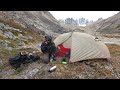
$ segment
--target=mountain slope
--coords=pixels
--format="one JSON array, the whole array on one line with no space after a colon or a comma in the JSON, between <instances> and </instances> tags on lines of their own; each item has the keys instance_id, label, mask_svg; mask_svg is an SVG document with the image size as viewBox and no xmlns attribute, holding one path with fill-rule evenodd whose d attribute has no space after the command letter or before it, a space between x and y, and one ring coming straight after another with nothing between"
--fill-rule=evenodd
<instances>
[{"instance_id":1,"label":"mountain slope","mask_svg":"<svg viewBox=\"0 0 120 90\"><path fill-rule=\"evenodd\" d=\"M29 43L30 42L40 41L40 35L43 36L47 34L53 35L54 36L59 34L62 33L66 32L67 29L63 28L59 23L52 15L53 14L49 14L51 13L47 11L0 11L0 46L7 47L5 46L15 47L19 45L22 46Z\"/></svg>"},{"instance_id":2,"label":"mountain slope","mask_svg":"<svg viewBox=\"0 0 120 90\"><path fill-rule=\"evenodd\" d=\"M95 33L95 31L100 33L103 34L120 34L120 12L118 12L118 13L106 19L104 19L100 21L94 22L94 23L87 26L86 27L86 31Z\"/></svg>"},{"instance_id":3,"label":"mountain slope","mask_svg":"<svg viewBox=\"0 0 120 90\"><path fill-rule=\"evenodd\" d=\"M54 32L58 33L59 32L60 34L60 30L64 29L59 25L58 21L48 12L46 11L0 11L0 18L1 22L3 20L5 21L6 20L10 21L8 20L12 20L16 22L22 26L22 27L26 28L30 28L40 31L44 31L45 33Z\"/></svg>"}]
</instances>

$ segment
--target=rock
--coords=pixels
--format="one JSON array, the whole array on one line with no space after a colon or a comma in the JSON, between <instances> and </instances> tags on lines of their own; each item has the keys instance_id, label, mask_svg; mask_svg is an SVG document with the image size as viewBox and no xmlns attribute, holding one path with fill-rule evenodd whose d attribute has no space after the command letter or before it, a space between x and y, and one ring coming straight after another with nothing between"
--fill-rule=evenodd
<instances>
[{"instance_id":1,"label":"rock","mask_svg":"<svg viewBox=\"0 0 120 90\"><path fill-rule=\"evenodd\" d=\"M113 68L112 65L105 65L105 67L107 70L111 70L112 72Z\"/></svg>"},{"instance_id":2,"label":"rock","mask_svg":"<svg viewBox=\"0 0 120 90\"><path fill-rule=\"evenodd\" d=\"M15 71L14 69L9 69L7 70L2 70L1 75L2 75L2 79L11 79L11 78Z\"/></svg>"},{"instance_id":3,"label":"rock","mask_svg":"<svg viewBox=\"0 0 120 90\"><path fill-rule=\"evenodd\" d=\"M18 42L18 46L25 46L25 43L24 42L20 42L19 44Z\"/></svg>"},{"instance_id":4,"label":"rock","mask_svg":"<svg viewBox=\"0 0 120 90\"><path fill-rule=\"evenodd\" d=\"M29 41L27 39L29 38L22 35L24 34L18 34L18 37L20 41Z\"/></svg>"},{"instance_id":5,"label":"rock","mask_svg":"<svg viewBox=\"0 0 120 90\"><path fill-rule=\"evenodd\" d=\"M0 41L0 46L5 47L9 46L8 45L5 41Z\"/></svg>"},{"instance_id":6,"label":"rock","mask_svg":"<svg viewBox=\"0 0 120 90\"><path fill-rule=\"evenodd\" d=\"M12 39L13 40L17 40L18 38L18 37L14 35Z\"/></svg>"},{"instance_id":7,"label":"rock","mask_svg":"<svg viewBox=\"0 0 120 90\"><path fill-rule=\"evenodd\" d=\"M0 60L0 66L4 65L3 64L2 60Z\"/></svg>"},{"instance_id":8,"label":"rock","mask_svg":"<svg viewBox=\"0 0 120 90\"><path fill-rule=\"evenodd\" d=\"M12 39L13 39L13 35L14 36L12 32L6 32L5 31L4 36L9 38Z\"/></svg>"},{"instance_id":9,"label":"rock","mask_svg":"<svg viewBox=\"0 0 120 90\"><path fill-rule=\"evenodd\" d=\"M24 72L23 73L23 74L16 77L18 79L31 79L38 73L39 69L37 68L36 68L32 70L31 71L27 70Z\"/></svg>"},{"instance_id":10,"label":"rock","mask_svg":"<svg viewBox=\"0 0 120 90\"><path fill-rule=\"evenodd\" d=\"M85 61L87 62L83 62L87 65L90 65L91 62Z\"/></svg>"},{"instance_id":11,"label":"rock","mask_svg":"<svg viewBox=\"0 0 120 90\"><path fill-rule=\"evenodd\" d=\"M28 34L26 33L28 32L24 31L25 34Z\"/></svg>"},{"instance_id":12,"label":"rock","mask_svg":"<svg viewBox=\"0 0 120 90\"><path fill-rule=\"evenodd\" d=\"M40 70L36 68L34 69L27 74L27 77L31 78Z\"/></svg>"},{"instance_id":13,"label":"rock","mask_svg":"<svg viewBox=\"0 0 120 90\"><path fill-rule=\"evenodd\" d=\"M0 36L3 37L4 37L3 32L4 31L0 30Z\"/></svg>"},{"instance_id":14,"label":"rock","mask_svg":"<svg viewBox=\"0 0 120 90\"><path fill-rule=\"evenodd\" d=\"M12 47L6 47L7 50L12 51Z\"/></svg>"},{"instance_id":15,"label":"rock","mask_svg":"<svg viewBox=\"0 0 120 90\"><path fill-rule=\"evenodd\" d=\"M28 39L31 40L34 38L31 36L29 36Z\"/></svg>"},{"instance_id":16,"label":"rock","mask_svg":"<svg viewBox=\"0 0 120 90\"><path fill-rule=\"evenodd\" d=\"M11 43L11 42L7 40L3 40L7 43Z\"/></svg>"},{"instance_id":17,"label":"rock","mask_svg":"<svg viewBox=\"0 0 120 90\"><path fill-rule=\"evenodd\" d=\"M46 34L45 31L39 31L40 36L41 35L45 35Z\"/></svg>"},{"instance_id":18,"label":"rock","mask_svg":"<svg viewBox=\"0 0 120 90\"><path fill-rule=\"evenodd\" d=\"M23 35L22 34L18 34L18 37L23 37Z\"/></svg>"},{"instance_id":19,"label":"rock","mask_svg":"<svg viewBox=\"0 0 120 90\"><path fill-rule=\"evenodd\" d=\"M3 32L4 31L0 30L0 34L3 34Z\"/></svg>"},{"instance_id":20,"label":"rock","mask_svg":"<svg viewBox=\"0 0 120 90\"><path fill-rule=\"evenodd\" d=\"M76 75L72 78L75 79L85 79L85 75L83 74L79 74L77 75Z\"/></svg>"},{"instance_id":21,"label":"rock","mask_svg":"<svg viewBox=\"0 0 120 90\"><path fill-rule=\"evenodd\" d=\"M3 30L5 26L4 23L0 23L0 29L2 29Z\"/></svg>"}]
</instances>

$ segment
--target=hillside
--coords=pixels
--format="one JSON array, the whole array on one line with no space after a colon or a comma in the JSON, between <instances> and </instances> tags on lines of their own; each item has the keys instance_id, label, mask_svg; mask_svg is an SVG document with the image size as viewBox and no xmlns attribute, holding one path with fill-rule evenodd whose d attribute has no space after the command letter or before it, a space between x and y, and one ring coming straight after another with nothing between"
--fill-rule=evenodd
<instances>
[{"instance_id":1,"label":"hillside","mask_svg":"<svg viewBox=\"0 0 120 90\"><path fill-rule=\"evenodd\" d=\"M0 14L0 21L4 23L6 23L10 25L9 22L12 21L10 22L15 23L17 24L23 28L29 28L39 31L37 32L41 32L41 31L46 33L47 34L51 32L57 33L59 32L60 34L61 30L64 31L62 27L60 26L58 22L49 12L45 11L1 11ZM18 28L17 26L16 28Z\"/></svg>"},{"instance_id":2,"label":"hillside","mask_svg":"<svg viewBox=\"0 0 120 90\"><path fill-rule=\"evenodd\" d=\"M45 11L0 11L0 45L4 47L12 47L25 46L23 45L35 42L40 41L40 38L45 35L48 34L52 35L53 36L59 35L61 33L67 32L67 29L63 28L58 22L49 12Z\"/></svg>"},{"instance_id":3,"label":"hillside","mask_svg":"<svg viewBox=\"0 0 120 90\"><path fill-rule=\"evenodd\" d=\"M98 21L95 22L87 26L86 27L86 31L90 32L93 33L91 32L95 33L96 32L102 34L120 34L120 12L118 12L118 13L108 18Z\"/></svg>"}]
</instances>

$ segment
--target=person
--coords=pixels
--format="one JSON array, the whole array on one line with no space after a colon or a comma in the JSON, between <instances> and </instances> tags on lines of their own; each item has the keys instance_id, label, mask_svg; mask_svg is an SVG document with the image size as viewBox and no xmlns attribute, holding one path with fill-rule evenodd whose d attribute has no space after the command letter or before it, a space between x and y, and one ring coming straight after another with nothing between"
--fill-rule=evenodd
<instances>
[{"instance_id":1,"label":"person","mask_svg":"<svg viewBox=\"0 0 120 90\"><path fill-rule=\"evenodd\" d=\"M43 55L46 55L47 59L45 62L45 63L49 63L51 61L55 60L55 55L56 49L55 44L52 40L52 36L48 35L46 36L45 37L45 41L42 42L41 46L41 50L43 53Z\"/></svg>"}]
</instances>

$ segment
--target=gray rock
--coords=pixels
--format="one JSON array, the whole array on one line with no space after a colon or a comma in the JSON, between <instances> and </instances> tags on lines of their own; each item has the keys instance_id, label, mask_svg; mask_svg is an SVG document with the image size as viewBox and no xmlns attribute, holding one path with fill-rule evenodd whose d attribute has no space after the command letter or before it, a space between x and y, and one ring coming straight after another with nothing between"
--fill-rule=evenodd
<instances>
[{"instance_id":1,"label":"gray rock","mask_svg":"<svg viewBox=\"0 0 120 90\"><path fill-rule=\"evenodd\" d=\"M105 65L105 67L107 70L111 70L112 72L113 68L113 67L110 63L109 65Z\"/></svg>"},{"instance_id":2,"label":"gray rock","mask_svg":"<svg viewBox=\"0 0 120 90\"><path fill-rule=\"evenodd\" d=\"M29 36L28 39L31 40L34 38L31 36Z\"/></svg>"},{"instance_id":3,"label":"gray rock","mask_svg":"<svg viewBox=\"0 0 120 90\"><path fill-rule=\"evenodd\" d=\"M18 42L18 46L25 46L25 43L24 42L20 42L19 44Z\"/></svg>"},{"instance_id":4,"label":"gray rock","mask_svg":"<svg viewBox=\"0 0 120 90\"><path fill-rule=\"evenodd\" d=\"M24 31L25 34L28 34L26 33L28 32Z\"/></svg>"},{"instance_id":5,"label":"gray rock","mask_svg":"<svg viewBox=\"0 0 120 90\"><path fill-rule=\"evenodd\" d=\"M4 29L5 25L2 23L0 23L0 29Z\"/></svg>"},{"instance_id":6,"label":"gray rock","mask_svg":"<svg viewBox=\"0 0 120 90\"><path fill-rule=\"evenodd\" d=\"M18 37L23 37L23 35L22 34L18 34Z\"/></svg>"},{"instance_id":7,"label":"gray rock","mask_svg":"<svg viewBox=\"0 0 120 90\"><path fill-rule=\"evenodd\" d=\"M6 47L7 50L12 51L12 47Z\"/></svg>"},{"instance_id":8,"label":"gray rock","mask_svg":"<svg viewBox=\"0 0 120 90\"><path fill-rule=\"evenodd\" d=\"M3 64L2 60L0 60L0 66L4 65Z\"/></svg>"},{"instance_id":9,"label":"gray rock","mask_svg":"<svg viewBox=\"0 0 120 90\"><path fill-rule=\"evenodd\" d=\"M12 28L12 30L20 32L23 32L19 30L20 29Z\"/></svg>"},{"instance_id":10,"label":"gray rock","mask_svg":"<svg viewBox=\"0 0 120 90\"><path fill-rule=\"evenodd\" d=\"M44 35L45 35L45 31L39 31L39 34Z\"/></svg>"},{"instance_id":11,"label":"gray rock","mask_svg":"<svg viewBox=\"0 0 120 90\"><path fill-rule=\"evenodd\" d=\"M9 46L8 45L5 41L0 41L0 46L5 47Z\"/></svg>"},{"instance_id":12,"label":"gray rock","mask_svg":"<svg viewBox=\"0 0 120 90\"><path fill-rule=\"evenodd\" d=\"M12 38L12 40L17 40L18 38L18 37L14 35Z\"/></svg>"},{"instance_id":13,"label":"gray rock","mask_svg":"<svg viewBox=\"0 0 120 90\"><path fill-rule=\"evenodd\" d=\"M4 37L3 32L4 31L0 30L0 36L3 37Z\"/></svg>"},{"instance_id":14,"label":"gray rock","mask_svg":"<svg viewBox=\"0 0 120 90\"><path fill-rule=\"evenodd\" d=\"M23 34L18 34L18 37L17 38L21 41L26 41L27 42L28 41L28 37L23 36Z\"/></svg>"},{"instance_id":15,"label":"gray rock","mask_svg":"<svg viewBox=\"0 0 120 90\"><path fill-rule=\"evenodd\" d=\"M6 43L12 43L10 41L4 40Z\"/></svg>"},{"instance_id":16,"label":"gray rock","mask_svg":"<svg viewBox=\"0 0 120 90\"><path fill-rule=\"evenodd\" d=\"M3 32L4 31L0 30L0 34L3 34Z\"/></svg>"},{"instance_id":17,"label":"gray rock","mask_svg":"<svg viewBox=\"0 0 120 90\"><path fill-rule=\"evenodd\" d=\"M12 39L14 35L13 34L12 32L6 32L5 31L4 36L9 38Z\"/></svg>"},{"instance_id":18,"label":"gray rock","mask_svg":"<svg viewBox=\"0 0 120 90\"><path fill-rule=\"evenodd\" d=\"M37 74L39 70L40 69L36 68L35 69L28 71L30 70L26 70L26 71L22 73L22 75L15 77L18 79L29 79L33 78L33 76Z\"/></svg>"},{"instance_id":19,"label":"gray rock","mask_svg":"<svg viewBox=\"0 0 120 90\"><path fill-rule=\"evenodd\" d=\"M27 74L27 77L31 78L40 70L36 68L34 69Z\"/></svg>"}]
</instances>

